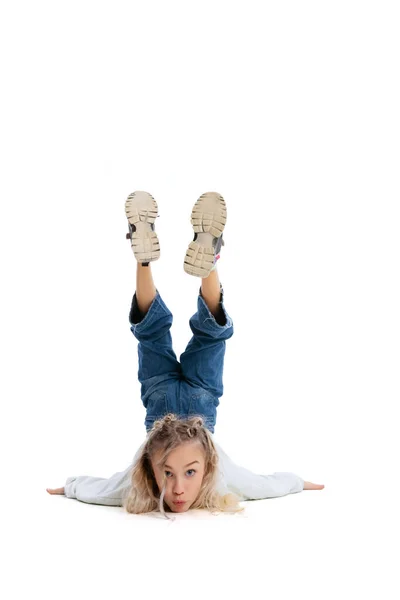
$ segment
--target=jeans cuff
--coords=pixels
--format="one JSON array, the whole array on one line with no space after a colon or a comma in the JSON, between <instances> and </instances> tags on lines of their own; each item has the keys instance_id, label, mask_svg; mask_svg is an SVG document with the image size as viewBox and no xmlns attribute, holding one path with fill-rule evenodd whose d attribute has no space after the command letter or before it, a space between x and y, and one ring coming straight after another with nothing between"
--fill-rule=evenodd
<instances>
[{"instance_id":1,"label":"jeans cuff","mask_svg":"<svg viewBox=\"0 0 400 600\"><path fill-rule=\"evenodd\" d=\"M149 308L146 312L142 312L138 307L136 291L134 294L131 305L129 316L129 321L131 325L137 325L141 323L151 310L156 301L161 300L158 290L156 290L156 295L151 304Z\"/></svg>"},{"instance_id":2,"label":"jeans cuff","mask_svg":"<svg viewBox=\"0 0 400 600\"><path fill-rule=\"evenodd\" d=\"M225 310L223 306L223 294L224 294L222 285L220 283L220 297L218 309L216 316L212 314L207 305L206 305L208 310L210 313L214 318L217 324L221 326L225 326L227 323L227 316ZM204 300L203 296L201 292L201 288L200 286L199 293L200 297L202 298L205 304L206 304Z\"/></svg>"},{"instance_id":3,"label":"jeans cuff","mask_svg":"<svg viewBox=\"0 0 400 600\"><path fill-rule=\"evenodd\" d=\"M139 310L137 300L136 293L135 291L132 301L129 316L129 320L130 324L135 325L141 322L146 314L143 313Z\"/></svg>"}]
</instances>

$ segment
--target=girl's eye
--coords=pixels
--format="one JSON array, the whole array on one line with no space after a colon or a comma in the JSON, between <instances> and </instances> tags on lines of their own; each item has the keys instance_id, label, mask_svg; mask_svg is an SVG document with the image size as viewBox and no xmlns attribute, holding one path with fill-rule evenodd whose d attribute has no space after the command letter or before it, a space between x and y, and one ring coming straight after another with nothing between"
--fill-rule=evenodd
<instances>
[{"instance_id":1,"label":"girl's eye","mask_svg":"<svg viewBox=\"0 0 400 600\"><path fill-rule=\"evenodd\" d=\"M187 475L188 473L189 477L192 477L196 472L196 470L192 469L191 469L187 471ZM165 475L167 478L173 475L172 474L170 471L169 471L165 471Z\"/></svg>"}]
</instances>

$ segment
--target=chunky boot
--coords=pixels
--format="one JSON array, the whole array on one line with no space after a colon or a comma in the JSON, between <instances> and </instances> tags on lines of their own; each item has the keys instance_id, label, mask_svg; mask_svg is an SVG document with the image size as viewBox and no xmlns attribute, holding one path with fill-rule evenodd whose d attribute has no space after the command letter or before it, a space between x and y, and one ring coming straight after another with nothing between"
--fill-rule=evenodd
<instances>
[{"instance_id":1,"label":"chunky boot","mask_svg":"<svg viewBox=\"0 0 400 600\"><path fill-rule=\"evenodd\" d=\"M157 260L160 256L160 247L158 238L155 229L154 222L158 214L158 207L156 201L149 193L142 191L136 191L129 195L125 203L125 210L128 221L129 233L126 234L126 238L131 240L131 244L136 260L144 266L148 266L149 262Z\"/></svg>"},{"instance_id":2,"label":"chunky boot","mask_svg":"<svg viewBox=\"0 0 400 600\"><path fill-rule=\"evenodd\" d=\"M184 269L186 273L202 278L206 278L215 267L216 262L219 258L219 252L221 247L224 243L222 237L222 233L226 224L227 214L225 201L221 195L215 192L208 192L201 195L194 205L191 215L191 222L195 233L193 241L189 245L185 256L184 265Z\"/></svg>"}]
</instances>

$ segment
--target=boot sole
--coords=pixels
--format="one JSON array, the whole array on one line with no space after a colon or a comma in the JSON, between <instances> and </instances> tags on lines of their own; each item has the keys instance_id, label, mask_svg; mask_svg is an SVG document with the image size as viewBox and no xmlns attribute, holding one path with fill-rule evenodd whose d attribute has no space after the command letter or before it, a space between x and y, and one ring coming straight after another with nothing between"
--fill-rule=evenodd
<instances>
[{"instance_id":1,"label":"boot sole","mask_svg":"<svg viewBox=\"0 0 400 600\"><path fill-rule=\"evenodd\" d=\"M136 191L129 195L125 203L125 210L128 221L131 225L135 225L136 231L126 237L131 238L131 244L136 260L140 263L152 262L159 259L160 255L160 246L158 237L155 231L150 228L158 215L158 209L157 202L149 193L141 191Z\"/></svg>"},{"instance_id":2,"label":"boot sole","mask_svg":"<svg viewBox=\"0 0 400 600\"><path fill-rule=\"evenodd\" d=\"M196 241L191 241L187 249L184 261L184 270L188 274L203 278L207 277L210 273L214 265L215 251L212 243L214 238L218 238L222 235L227 219L227 213L225 201L220 194L213 192L208 192L201 195L194 205L191 215L191 221L194 232L198 234Z\"/></svg>"}]
</instances>

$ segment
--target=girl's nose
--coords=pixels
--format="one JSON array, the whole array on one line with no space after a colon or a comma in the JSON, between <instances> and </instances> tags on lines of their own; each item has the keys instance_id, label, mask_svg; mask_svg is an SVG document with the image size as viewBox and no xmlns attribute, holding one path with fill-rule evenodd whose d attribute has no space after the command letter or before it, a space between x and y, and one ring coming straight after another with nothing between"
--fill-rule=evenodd
<instances>
[{"instance_id":1,"label":"girl's nose","mask_svg":"<svg viewBox=\"0 0 400 600\"><path fill-rule=\"evenodd\" d=\"M183 485L183 484L180 479L177 478L175 481L173 486L173 490L174 494L179 495L180 495L184 492Z\"/></svg>"}]
</instances>

